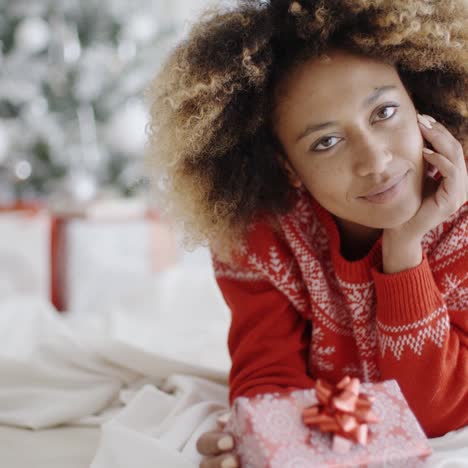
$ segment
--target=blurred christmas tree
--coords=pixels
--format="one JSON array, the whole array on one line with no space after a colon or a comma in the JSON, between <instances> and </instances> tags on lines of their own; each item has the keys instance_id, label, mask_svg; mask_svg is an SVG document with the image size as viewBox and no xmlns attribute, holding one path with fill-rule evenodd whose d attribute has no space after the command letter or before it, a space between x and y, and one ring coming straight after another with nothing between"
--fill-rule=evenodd
<instances>
[{"instance_id":1,"label":"blurred christmas tree","mask_svg":"<svg viewBox=\"0 0 468 468\"><path fill-rule=\"evenodd\" d=\"M177 35L177 27L165 14L168 2L164 0L81 0L56 1L2 0L0 7L0 201L22 198L41 197L64 192L77 199L90 199L99 190L110 190L126 195L140 191L142 178L142 152L145 138L144 131L147 119L142 97L142 91Z\"/></svg>"}]
</instances>

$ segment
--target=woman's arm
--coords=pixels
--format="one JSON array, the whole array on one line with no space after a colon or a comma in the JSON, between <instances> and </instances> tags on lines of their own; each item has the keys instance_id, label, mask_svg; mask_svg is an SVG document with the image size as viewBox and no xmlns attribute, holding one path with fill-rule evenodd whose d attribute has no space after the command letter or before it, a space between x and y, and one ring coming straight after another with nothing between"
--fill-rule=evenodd
<instances>
[{"instance_id":1,"label":"woman's arm","mask_svg":"<svg viewBox=\"0 0 468 468\"><path fill-rule=\"evenodd\" d=\"M239 271L236 279L231 269L231 278L219 273L220 262L214 262L217 283L231 312L232 319L228 339L228 347L232 362L229 380L229 399L230 405L237 396L252 396L261 393L286 391L295 388L312 388L316 382L307 374L307 358L310 341L310 322L300 315L285 296L267 281Z\"/></svg>"},{"instance_id":2,"label":"woman's arm","mask_svg":"<svg viewBox=\"0 0 468 468\"><path fill-rule=\"evenodd\" d=\"M428 436L435 437L468 424L468 250L460 244L465 241L459 239L458 261L448 261L450 266L439 277L444 281L443 296L435 280L425 254L419 265L393 274L387 274L373 269L373 275L376 287L377 305L377 327L379 342L379 360L382 379L396 379L411 407Z\"/></svg>"},{"instance_id":3,"label":"woman's arm","mask_svg":"<svg viewBox=\"0 0 468 468\"><path fill-rule=\"evenodd\" d=\"M435 151L423 149L425 159L439 171L442 180L434 184L425 184L429 188L416 214L402 225L395 228L384 230L382 241L383 272L372 270L376 287L378 333L380 348L380 367L382 379L396 378L411 407L429 436L438 436L468 424L468 185L467 162L464 149L447 128L431 117L432 125L418 115L423 138L430 142ZM443 234L434 252L435 262L432 266L437 273L437 282L434 277L426 255L422 253L421 240L426 233L442 227Z\"/></svg>"}]
</instances>

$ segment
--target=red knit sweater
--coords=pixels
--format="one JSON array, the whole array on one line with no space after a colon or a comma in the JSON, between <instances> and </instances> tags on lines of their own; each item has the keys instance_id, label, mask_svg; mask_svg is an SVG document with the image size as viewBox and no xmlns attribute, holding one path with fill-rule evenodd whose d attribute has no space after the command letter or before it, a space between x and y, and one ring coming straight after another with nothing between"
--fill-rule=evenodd
<instances>
[{"instance_id":1,"label":"red knit sweater","mask_svg":"<svg viewBox=\"0 0 468 468\"><path fill-rule=\"evenodd\" d=\"M445 222L425 235L422 242L423 259L419 266L393 274L383 274L382 269L381 236L365 257L356 261L349 261L340 254L340 235L334 218L305 191L300 191L293 209L286 215L277 217L279 230L265 220L254 223L242 245L242 254L229 263L223 262L212 252L213 264L218 285L233 316L227 342L232 363L229 379L230 389L229 395L230 405L239 395L250 396L260 393L312 387L316 377L336 382L346 375L355 376L366 382L393 379L397 380L410 406L429 437L438 436L468 424L468 203Z\"/></svg>"}]
</instances>

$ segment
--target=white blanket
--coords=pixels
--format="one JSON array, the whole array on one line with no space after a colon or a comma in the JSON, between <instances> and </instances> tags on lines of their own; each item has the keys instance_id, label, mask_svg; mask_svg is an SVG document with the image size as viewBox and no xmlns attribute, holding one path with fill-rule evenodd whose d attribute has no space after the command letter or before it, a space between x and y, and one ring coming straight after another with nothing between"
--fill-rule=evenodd
<instances>
[{"instance_id":1,"label":"white blanket","mask_svg":"<svg viewBox=\"0 0 468 468\"><path fill-rule=\"evenodd\" d=\"M116 468L134 466L141 468L197 468L201 458L195 447L200 434L214 428L216 417L228 408L227 376L230 364L226 343L230 315L217 288L210 269L190 267L175 269L160 275L151 284L142 280L138 286L118 291L112 301L107 298L86 315L80 314L65 316L58 315L50 305L36 298L22 296L5 298L0 304L0 426L0 465L15 468L11 444L22 435L18 428L8 433L8 426L36 429L41 434L46 427L65 432L71 428L100 428L99 440L87 447L94 452L90 468ZM468 466L468 428L431 441L434 453L429 464L431 468ZM9 440L9 465L3 464L1 443ZM36 441L35 466L55 467L52 463L40 463L41 452ZM18 442L18 461L24 454Z\"/></svg>"}]
</instances>

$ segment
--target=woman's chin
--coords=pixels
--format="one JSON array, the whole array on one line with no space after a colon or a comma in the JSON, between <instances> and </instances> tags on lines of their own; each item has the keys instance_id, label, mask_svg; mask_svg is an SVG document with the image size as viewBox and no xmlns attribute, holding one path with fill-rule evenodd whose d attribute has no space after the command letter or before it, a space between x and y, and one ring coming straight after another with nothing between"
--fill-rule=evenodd
<instances>
[{"instance_id":1,"label":"woman's chin","mask_svg":"<svg viewBox=\"0 0 468 468\"><path fill-rule=\"evenodd\" d=\"M370 212L367 212L367 219L363 219L362 220L361 224L368 227L378 229L394 229L404 224L416 215L422 203L422 197L413 196L411 199L407 198L394 206L392 210L383 212L378 210L372 218L369 218ZM362 217L366 218L366 216Z\"/></svg>"}]
</instances>

